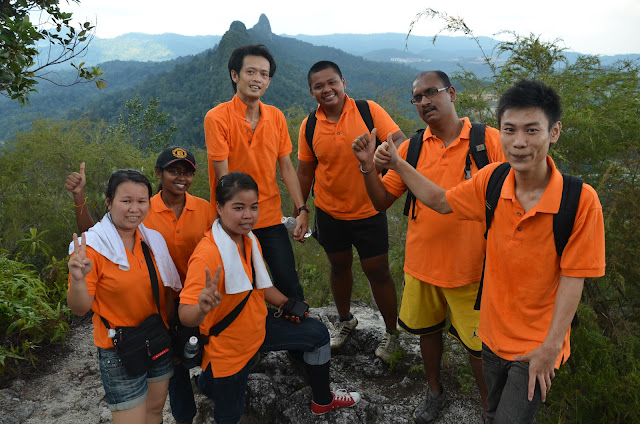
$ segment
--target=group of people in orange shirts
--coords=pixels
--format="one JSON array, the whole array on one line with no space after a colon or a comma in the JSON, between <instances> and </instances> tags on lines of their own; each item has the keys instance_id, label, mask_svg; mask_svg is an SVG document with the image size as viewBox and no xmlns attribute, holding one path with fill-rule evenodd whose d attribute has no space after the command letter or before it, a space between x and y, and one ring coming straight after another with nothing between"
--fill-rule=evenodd
<instances>
[{"instance_id":1,"label":"group of people in orange shirts","mask_svg":"<svg viewBox=\"0 0 640 424\"><path fill-rule=\"evenodd\" d=\"M532 423L538 406L545 399L557 368L568 359L570 324L581 295L584 278L604 275L604 231L601 207L595 190L583 183L570 239L561 254L555 250L553 221L563 194L563 178L547 153L562 131L560 98L553 89L537 81L518 81L500 97L497 110L498 129L483 126L481 150L486 151L487 167L472 160L469 148L473 125L468 118L459 119L455 108L456 90L445 73L438 71L421 72L412 83L412 102L428 129L408 140L386 111L375 102L351 99L345 92L347 83L336 63L319 61L308 72L309 91L319 105L300 126L297 171L291 161L292 146L283 112L260 101L276 71L275 59L264 45L246 45L233 50L228 65L235 96L207 112L204 120L211 202L188 194L197 167L193 154L180 147L171 147L160 153L154 170L162 188L155 196L147 179L137 170L118 170L111 175L104 198L109 212L95 226L86 207L84 164L67 178L66 187L72 194L80 233L70 246L68 305L77 316L93 310L94 336L106 399L115 423L160 423L167 392L176 423L191 423L197 412L188 371L169 354L159 353L146 372L131 376L114 347L112 328L135 327L157 311L166 323L178 321L186 327L197 327L205 342L197 385L214 403L214 419L217 424L238 422L243 412L248 374L260 351L285 350L303 364L312 393L311 410L315 415L354 405L362 398L358 391L330 390L330 350L341 348L359 322L350 310L354 245L385 325L375 355L386 362L399 347L400 328L419 337L427 384L425 397L411 417L418 424L434 422L447 401L440 379L443 331L449 316L448 332L466 348L482 401L483 423ZM329 281L339 317L330 330L308 314L288 232L283 224L277 167L294 205L295 227L291 232L294 240L303 242L310 228L308 198L313 190L315 211L313 232L330 263ZM406 237L403 295L398 313L396 290L389 270L386 210L409 189L415 197ZM490 232L486 220L487 183L502 161L511 167L502 187ZM149 288L151 275L157 273L161 282L159 300ZM407 162L414 138L422 143L415 163ZM147 244L151 252L152 266L144 256ZM482 291L479 311L473 307Z\"/></svg>"}]
</instances>

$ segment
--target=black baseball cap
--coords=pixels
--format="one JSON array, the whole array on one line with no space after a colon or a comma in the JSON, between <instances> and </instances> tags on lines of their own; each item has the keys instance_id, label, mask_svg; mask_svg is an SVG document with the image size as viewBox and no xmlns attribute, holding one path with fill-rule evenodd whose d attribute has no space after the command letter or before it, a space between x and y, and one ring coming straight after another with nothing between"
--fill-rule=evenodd
<instances>
[{"instance_id":1,"label":"black baseball cap","mask_svg":"<svg viewBox=\"0 0 640 424\"><path fill-rule=\"evenodd\" d=\"M195 158L192 153L183 148L175 146L173 146L164 150L158 157L155 167L163 169L176 162L180 161L184 161L188 163L193 167L194 171L196 170L196 163Z\"/></svg>"}]
</instances>

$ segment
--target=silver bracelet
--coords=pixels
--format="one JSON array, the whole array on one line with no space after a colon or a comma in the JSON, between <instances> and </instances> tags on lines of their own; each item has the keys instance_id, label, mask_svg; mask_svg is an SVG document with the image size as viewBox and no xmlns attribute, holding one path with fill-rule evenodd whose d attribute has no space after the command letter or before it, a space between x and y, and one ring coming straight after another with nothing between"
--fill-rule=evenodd
<instances>
[{"instance_id":1,"label":"silver bracelet","mask_svg":"<svg viewBox=\"0 0 640 424\"><path fill-rule=\"evenodd\" d=\"M375 168L375 164L373 162L370 169L365 171L362 167L362 165L363 164L359 163L359 168L361 172L361 173L365 175L369 173Z\"/></svg>"}]
</instances>

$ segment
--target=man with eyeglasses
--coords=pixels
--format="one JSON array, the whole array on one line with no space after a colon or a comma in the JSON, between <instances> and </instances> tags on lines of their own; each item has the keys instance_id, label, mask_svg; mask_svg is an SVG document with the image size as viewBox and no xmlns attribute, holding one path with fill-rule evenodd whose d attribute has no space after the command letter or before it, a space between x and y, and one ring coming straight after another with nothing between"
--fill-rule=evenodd
<instances>
[{"instance_id":1,"label":"man with eyeglasses","mask_svg":"<svg viewBox=\"0 0 640 424\"><path fill-rule=\"evenodd\" d=\"M444 391L440 382L440 368L443 349L442 331L445 327L448 308L451 325L448 333L459 340L468 352L473 373L480 392L483 409L486 409L487 390L482 375L481 342L477 335L479 312L473 309L481 277L485 250L484 227L481 223L458 220L447 215L440 215L419 202L415 203L408 225L405 253L405 282L399 317L399 325L407 332L420 336L420 344L428 387L425 401L412 414L416 423L423 424L435 421L445 401ZM469 144L471 125L469 118L459 119L455 108L456 90L443 71L427 71L418 75L413 82L411 103L415 105L418 114L428 126L422 136L423 141L416 167L420 173L445 188L451 188L465 180L465 163L469 154ZM387 210L408 188L395 171L390 170L382 179L374 175L364 175L367 191L377 210ZM490 163L506 161L501 149L499 131L486 126L484 143ZM362 167L367 169L373 164L375 145L362 137L353 143L353 149ZM406 160L409 146L408 140L398 148L399 155ZM469 168L472 175L479 170L474 160Z\"/></svg>"}]
</instances>

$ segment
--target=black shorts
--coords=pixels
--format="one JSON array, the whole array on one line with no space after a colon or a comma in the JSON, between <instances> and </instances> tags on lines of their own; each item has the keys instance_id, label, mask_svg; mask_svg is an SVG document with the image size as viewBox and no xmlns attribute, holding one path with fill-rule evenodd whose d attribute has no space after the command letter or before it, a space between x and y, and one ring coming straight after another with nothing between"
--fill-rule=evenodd
<instances>
[{"instance_id":1,"label":"black shorts","mask_svg":"<svg viewBox=\"0 0 640 424\"><path fill-rule=\"evenodd\" d=\"M371 217L358 220L340 220L333 217L316 206L315 211L315 234L318 241L327 254L350 250L352 245L355 246L361 259L367 259L388 253L389 247L387 218L385 212L381 212Z\"/></svg>"}]
</instances>

